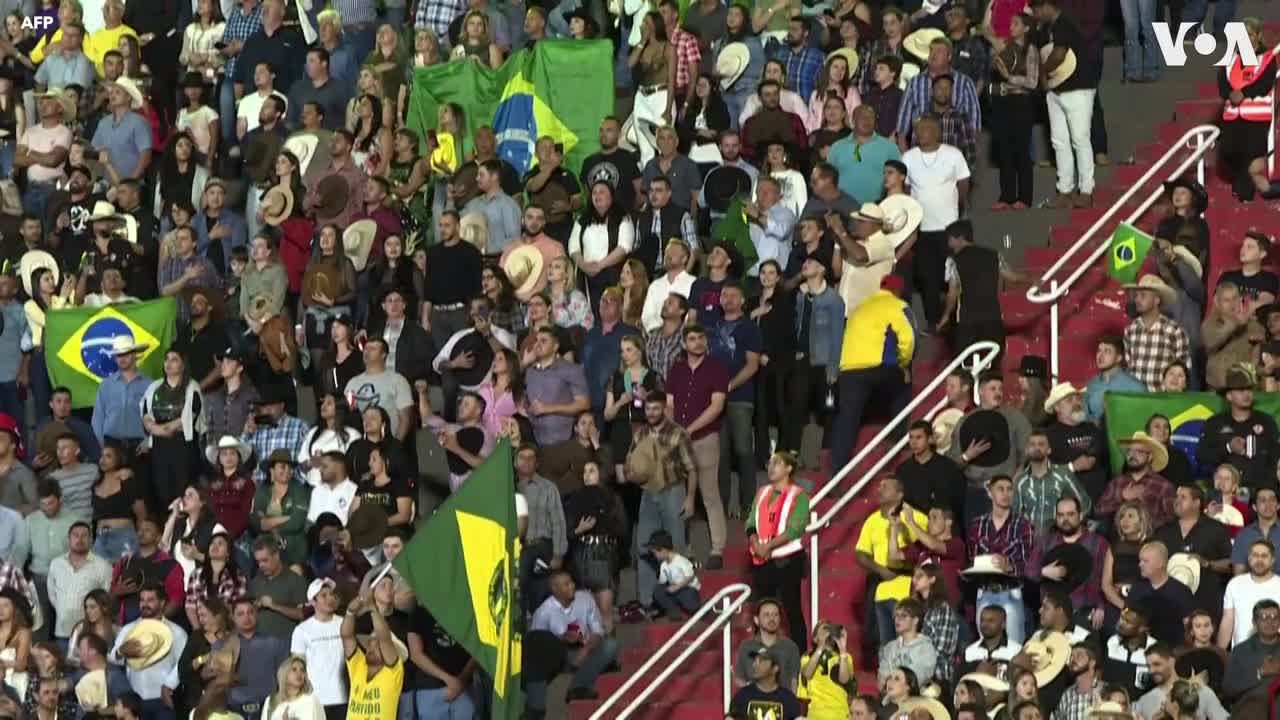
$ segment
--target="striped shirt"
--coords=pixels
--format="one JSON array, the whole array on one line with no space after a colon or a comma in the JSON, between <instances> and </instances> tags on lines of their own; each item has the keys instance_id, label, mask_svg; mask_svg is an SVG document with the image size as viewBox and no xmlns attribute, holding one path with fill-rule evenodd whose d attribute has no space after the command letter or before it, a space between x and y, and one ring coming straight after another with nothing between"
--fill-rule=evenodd
<instances>
[{"instance_id":1,"label":"striped shirt","mask_svg":"<svg viewBox=\"0 0 1280 720\"><path fill-rule=\"evenodd\" d=\"M1028 465L1013 479L1015 488L1012 509L1015 514L1025 517L1032 526L1034 534L1038 535L1054 529L1057 502L1061 497L1070 496L1077 498L1082 505L1081 514L1088 515L1092 503L1088 494L1084 492L1074 474L1066 466L1050 464L1044 476L1036 476Z\"/></svg>"},{"instance_id":2,"label":"striped shirt","mask_svg":"<svg viewBox=\"0 0 1280 720\"><path fill-rule=\"evenodd\" d=\"M566 526L561 495L556 485L545 478L536 475L526 483L520 483L519 491L524 497L528 505L527 545L539 540L551 541L554 557L562 557L567 553L568 547Z\"/></svg>"},{"instance_id":3,"label":"striped shirt","mask_svg":"<svg viewBox=\"0 0 1280 720\"><path fill-rule=\"evenodd\" d=\"M1127 370L1137 379L1145 384L1149 390L1155 392L1160 390L1164 371L1172 363L1180 361L1190 366L1189 343L1186 332L1174 321L1162 316L1148 328L1141 317L1136 318L1125 328L1124 337Z\"/></svg>"},{"instance_id":4,"label":"striped shirt","mask_svg":"<svg viewBox=\"0 0 1280 720\"><path fill-rule=\"evenodd\" d=\"M262 28L262 3L256 3L253 10L246 13L242 4L237 2L226 22L222 42L229 44L236 41L243 42ZM238 54L230 57L226 63L225 72L225 78L236 78L236 69L239 58Z\"/></svg>"},{"instance_id":5,"label":"striped shirt","mask_svg":"<svg viewBox=\"0 0 1280 720\"><path fill-rule=\"evenodd\" d=\"M333 0L332 5L333 9L337 10L341 16L344 27L350 27L360 25L368 25L376 22L376 3L365 0Z\"/></svg>"},{"instance_id":6,"label":"striped shirt","mask_svg":"<svg viewBox=\"0 0 1280 720\"><path fill-rule=\"evenodd\" d=\"M932 74L926 70L912 80L906 89L899 110L897 130L901 137L909 137L914 121L930 110L932 105L931 95L933 78ZM960 72L952 71L953 87L951 105L954 111L966 118L971 128L981 128L981 111L976 87L972 79Z\"/></svg>"}]
</instances>

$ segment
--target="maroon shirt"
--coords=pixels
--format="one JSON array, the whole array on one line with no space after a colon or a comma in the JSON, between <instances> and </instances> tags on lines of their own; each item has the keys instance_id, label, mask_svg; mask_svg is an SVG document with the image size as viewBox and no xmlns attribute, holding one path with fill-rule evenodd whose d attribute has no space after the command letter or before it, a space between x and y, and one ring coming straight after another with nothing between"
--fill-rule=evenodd
<instances>
[{"instance_id":1,"label":"maroon shirt","mask_svg":"<svg viewBox=\"0 0 1280 720\"><path fill-rule=\"evenodd\" d=\"M939 564L945 581L948 601L957 608L962 599L961 572L966 566L966 550L962 538L952 536L945 544L944 552L936 553L918 541L905 548L904 557L909 565L916 566L929 562Z\"/></svg>"},{"instance_id":2,"label":"maroon shirt","mask_svg":"<svg viewBox=\"0 0 1280 720\"><path fill-rule=\"evenodd\" d=\"M696 370L689 367L687 355L682 354L672 366L666 381L666 392L671 396L674 406L674 421L681 426L687 428L710 406L713 394L720 393L727 397L730 377L727 367L720 361L706 354ZM722 414L691 437L695 441L719 431Z\"/></svg>"}]
</instances>

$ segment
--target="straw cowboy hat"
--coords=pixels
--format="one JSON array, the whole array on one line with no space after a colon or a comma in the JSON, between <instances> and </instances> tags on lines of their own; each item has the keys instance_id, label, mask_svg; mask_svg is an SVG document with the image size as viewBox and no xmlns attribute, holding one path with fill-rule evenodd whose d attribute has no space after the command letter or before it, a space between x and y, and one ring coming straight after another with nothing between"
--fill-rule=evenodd
<instances>
[{"instance_id":1,"label":"straw cowboy hat","mask_svg":"<svg viewBox=\"0 0 1280 720\"><path fill-rule=\"evenodd\" d=\"M1086 714L1086 720L1133 720L1133 715L1129 712L1119 703L1107 701L1098 704L1092 707Z\"/></svg>"},{"instance_id":2,"label":"straw cowboy hat","mask_svg":"<svg viewBox=\"0 0 1280 720\"><path fill-rule=\"evenodd\" d=\"M1137 431L1131 437L1121 439L1117 442L1122 449L1132 445L1140 446L1152 455L1152 468L1156 473L1161 472L1168 466L1169 456L1167 448L1161 443L1142 431Z\"/></svg>"},{"instance_id":3,"label":"straw cowboy hat","mask_svg":"<svg viewBox=\"0 0 1280 720\"><path fill-rule=\"evenodd\" d=\"M1009 686L1008 680L986 672L972 672L961 678L961 682L970 681L974 682L981 686L984 690L988 690L999 693L1008 692Z\"/></svg>"},{"instance_id":4,"label":"straw cowboy hat","mask_svg":"<svg viewBox=\"0 0 1280 720\"><path fill-rule=\"evenodd\" d=\"M1201 566L1198 560L1186 553L1176 553L1169 558L1167 565L1167 572L1169 576L1185 585L1193 594L1197 592L1201 582Z\"/></svg>"},{"instance_id":5,"label":"straw cowboy hat","mask_svg":"<svg viewBox=\"0 0 1280 720\"><path fill-rule=\"evenodd\" d=\"M350 185L346 179L340 175L331 174L320 181L316 187L318 202L315 208L315 215L319 221L331 221L343 212L347 206L351 191Z\"/></svg>"},{"instance_id":6,"label":"straw cowboy hat","mask_svg":"<svg viewBox=\"0 0 1280 720\"><path fill-rule=\"evenodd\" d=\"M1054 680L1068 664L1071 652L1071 646L1065 634L1056 632L1039 632L1023 646L1023 652L1031 657L1033 664L1032 671L1038 687L1043 688Z\"/></svg>"},{"instance_id":7,"label":"straw cowboy hat","mask_svg":"<svg viewBox=\"0 0 1280 720\"><path fill-rule=\"evenodd\" d=\"M941 454L945 454L950 448L955 427L963 417L963 411L955 408L949 408L940 412L932 419L933 439L936 451Z\"/></svg>"},{"instance_id":8,"label":"straw cowboy hat","mask_svg":"<svg viewBox=\"0 0 1280 720\"><path fill-rule=\"evenodd\" d=\"M1052 415L1058 403L1070 397L1081 395L1084 391L1076 387L1072 384L1068 382L1056 384L1051 390L1046 399L1043 406L1046 413Z\"/></svg>"},{"instance_id":9,"label":"straw cowboy hat","mask_svg":"<svg viewBox=\"0 0 1280 720\"><path fill-rule=\"evenodd\" d=\"M883 214L886 237L895 248L899 246L909 238L919 227L923 219L924 211L922 205L910 195L898 194L887 198L878 204Z\"/></svg>"},{"instance_id":10,"label":"straw cowboy hat","mask_svg":"<svg viewBox=\"0 0 1280 720\"><path fill-rule=\"evenodd\" d=\"M1141 277L1138 283L1126 283L1121 287L1130 291L1148 291L1155 292L1160 298L1162 306L1168 307L1176 303L1176 292L1169 286L1158 275L1148 274Z\"/></svg>"},{"instance_id":11,"label":"straw cowboy hat","mask_svg":"<svg viewBox=\"0 0 1280 720\"><path fill-rule=\"evenodd\" d=\"M44 92L37 95L38 98L44 98L57 100L61 109L63 123L70 123L75 121L77 114L77 109L75 101L67 94L63 88L57 87L50 87Z\"/></svg>"},{"instance_id":12,"label":"straw cowboy hat","mask_svg":"<svg viewBox=\"0 0 1280 720\"><path fill-rule=\"evenodd\" d=\"M163 621L152 619L141 619L132 626L124 639L125 643L137 640L142 649L141 655L127 660L130 669L137 671L145 670L158 662L168 654L172 648L173 636L169 626Z\"/></svg>"},{"instance_id":13,"label":"straw cowboy hat","mask_svg":"<svg viewBox=\"0 0 1280 720\"><path fill-rule=\"evenodd\" d=\"M137 343L132 336L118 335L112 338L111 353L113 357L118 357L123 355L139 353L146 351L150 346L146 344Z\"/></svg>"},{"instance_id":14,"label":"straw cowboy hat","mask_svg":"<svg viewBox=\"0 0 1280 720\"><path fill-rule=\"evenodd\" d=\"M897 704L899 713L910 713L918 709L922 709L928 712L931 720L951 720L951 716L947 709L938 699L927 697L910 697Z\"/></svg>"},{"instance_id":15,"label":"straw cowboy hat","mask_svg":"<svg viewBox=\"0 0 1280 720\"><path fill-rule=\"evenodd\" d=\"M75 692L78 703L83 708L90 711L101 710L109 705L105 670L95 670L86 674L75 686Z\"/></svg>"},{"instance_id":16,"label":"straw cowboy hat","mask_svg":"<svg viewBox=\"0 0 1280 720\"><path fill-rule=\"evenodd\" d=\"M502 268L515 288L517 296L524 296L531 292L540 279L543 271L544 263L542 252L532 245L520 245L513 249L502 262Z\"/></svg>"},{"instance_id":17,"label":"straw cowboy hat","mask_svg":"<svg viewBox=\"0 0 1280 720\"><path fill-rule=\"evenodd\" d=\"M1238 528L1244 526L1244 518L1242 514L1238 509L1228 502L1220 503L1220 509L1215 513L1210 514L1209 517L1221 523L1225 526Z\"/></svg>"},{"instance_id":18,"label":"straw cowboy hat","mask_svg":"<svg viewBox=\"0 0 1280 720\"><path fill-rule=\"evenodd\" d=\"M290 136L284 143L283 149L294 155L298 159L300 175L305 176L312 160L316 157L320 144L320 136L310 132L301 132Z\"/></svg>"},{"instance_id":19,"label":"straw cowboy hat","mask_svg":"<svg viewBox=\"0 0 1280 720\"><path fill-rule=\"evenodd\" d=\"M715 62L714 74L720 78L721 88L725 90L733 86L746 70L750 62L750 52L745 43L739 42L727 43L720 51Z\"/></svg>"},{"instance_id":20,"label":"straw cowboy hat","mask_svg":"<svg viewBox=\"0 0 1280 720\"><path fill-rule=\"evenodd\" d=\"M487 218L481 213L473 212L465 215L461 218L459 226L459 233L463 240L473 245L483 253L487 251L488 231Z\"/></svg>"},{"instance_id":21,"label":"straw cowboy hat","mask_svg":"<svg viewBox=\"0 0 1280 720\"><path fill-rule=\"evenodd\" d=\"M828 64L835 58L839 57L845 59L848 66L848 76L852 77L859 68L860 60L855 50L851 48L844 47L831 52L825 58L824 64Z\"/></svg>"},{"instance_id":22,"label":"straw cowboy hat","mask_svg":"<svg viewBox=\"0 0 1280 720\"><path fill-rule=\"evenodd\" d=\"M923 28L913 32L902 41L902 50L922 60L928 60L932 43L937 39L946 39L946 35L942 30L935 28Z\"/></svg>"},{"instance_id":23,"label":"straw cowboy hat","mask_svg":"<svg viewBox=\"0 0 1280 720\"><path fill-rule=\"evenodd\" d=\"M885 221L885 211L881 206L875 203L866 202L861 205L859 209L851 213L851 218L856 221L863 221L879 225L883 225Z\"/></svg>"},{"instance_id":24,"label":"straw cowboy hat","mask_svg":"<svg viewBox=\"0 0 1280 720\"><path fill-rule=\"evenodd\" d=\"M211 465L218 468L218 460L221 450L226 449L235 449L239 455L241 465L245 464L249 459L253 451L249 445L230 435L224 435L217 442L208 446L205 453L206 458Z\"/></svg>"},{"instance_id":25,"label":"straw cowboy hat","mask_svg":"<svg viewBox=\"0 0 1280 720\"><path fill-rule=\"evenodd\" d=\"M981 554L974 557L972 566L960 572L961 575L995 575L1012 576L1011 572L998 566L995 561L995 555L991 554Z\"/></svg>"},{"instance_id":26,"label":"straw cowboy hat","mask_svg":"<svg viewBox=\"0 0 1280 720\"><path fill-rule=\"evenodd\" d=\"M122 75L113 84L124 90L129 97L131 109L136 110L141 108L144 103L144 98L141 91L133 79L126 76Z\"/></svg>"},{"instance_id":27,"label":"straw cowboy hat","mask_svg":"<svg viewBox=\"0 0 1280 720\"><path fill-rule=\"evenodd\" d=\"M903 62L899 77L899 88L905 90L912 80L919 75L921 71L921 67L913 62L907 61Z\"/></svg>"},{"instance_id":28,"label":"straw cowboy hat","mask_svg":"<svg viewBox=\"0 0 1280 720\"><path fill-rule=\"evenodd\" d=\"M24 290L28 296L34 297L31 278L36 269L45 268L51 272L56 283L60 281L60 271L56 261L50 253L42 250L29 250L22 255L18 265L18 274L22 281Z\"/></svg>"},{"instance_id":29,"label":"straw cowboy hat","mask_svg":"<svg viewBox=\"0 0 1280 720\"><path fill-rule=\"evenodd\" d=\"M270 226L279 226L292 215L295 202L293 188L286 184L279 184L268 189L261 199L260 206L263 212L263 221Z\"/></svg>"},{"instance_id":30,"label":"straw cowboy hat","mask_svg":"<svg viewBox=\"0 0 1280 720\"><path fill-rule=\"evenodd\" d=\"M353 223L344 230L342 236L344 253L351 261L357 273L363 270L366 266L378 232L376 222L370 219L363 219Z\"/></svg>"}]
</instances>

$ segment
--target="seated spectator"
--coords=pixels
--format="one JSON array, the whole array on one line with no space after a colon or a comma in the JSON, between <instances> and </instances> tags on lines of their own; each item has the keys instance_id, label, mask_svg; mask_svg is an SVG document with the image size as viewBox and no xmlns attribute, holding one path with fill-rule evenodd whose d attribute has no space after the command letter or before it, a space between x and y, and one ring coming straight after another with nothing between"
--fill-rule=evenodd
<instances>
[{"instance_id":1,"label":"seated spectator","mask_svg":"<svg viewBox=\"0 0 1280 720\"><path fill-rule=\"evenodd\" d=\"M654 590L654 602L657 609L663 611L668 619L675 621L682 621L686 615L693 615L701 606L700 590L701 584L691 561L676 551L670 533L664 530L658 530L649 538L648 547L654 558L661 563L658 573L657 585Z\"/></svg>"},{"instance_id":2,"label":"seated spectator","mask_svg":"<svg viewBox=\"0 0 1280 720\"><path fill-rule=\"evenodd\" d=\"M934 676L939 659L937 651L931 640L921 632L925 613L924 604L913 598L908 598L897 603L893 611L895 638L882 644L879 653L878 679L881 684L885 684L894 668L907 667L919 678L930 678Z\"/></svg>"},{"instance_id":3,"label":"seated spectator","mask_svg":"<svg viewBox=\"0 0 1280 720\"><path fill-rule=\"evenodd\" d=\"M1270 271L1262 268L1269 255L1271 242L1267 235L1257 232L1246 232L1239 251L1240 268L1226 271L1218 279L1218 284L1227 283L1232 284L1239 288L1246 312L1252 313L1260 307L1274 302L1280 294L1280 278Z\"/></svg>"},{"instance_id":4,"label":"seated spectator","mask_svg":"<svg viewBox=\"0 0 1280 720\"><path fill-rule=\"evenodd\" d=\"M1256 377L1249 365L1238 365L1228 369L1223 387L1227 409L1212 416L1205 421L1197 448L1198 461L1212 467L1228 462L1239 471L1244 485L1251 488L1273 483L1272 476L1278 455L1277 442L1280 437L1274 417L1256 409L1253 389L1256 384Z\"/></svg>"},{"instance_id":5,"label":"seated spectator","mask_svg":"<svg viewBox=\"0 0 1280 720\"><path fill-rule=\"evenodd\" d=\"M1217 391L1226 390L1227 371L1238 363L1247 362L1257 354L1257 347L1265 340L1265 330L1254 317L1253 313L1246 310L1239 287L1229 282L1219 281L1214 293L1214 304L1200 329L1206 355L1206 385Z\"/></svg>"},{"instance_id":6,"label":"seated spectator","mask_svg":"<svg viewBox=\"0 0 1280 720\"><path fill-rule=\"evenodd\" d=\"M1173 518L1175 493L1173 485L1159 473L1168 465L1168 450L1144 432L1139 432L1128 438L1121 439L1119 444L1126 457L1121 474L1112 479L1095 509L1095 513L1101 517L1113 516L1122 502L1138 502L1145 506L1150 515L1152 527L1159 527Z\"/></svg>"},{"instance_id":7,"label":"seated spectator","mask_svg":"<svg viewBox=\"0 0 1280 720\"><path fill-rule=\"evenodd\" d=\"M1176 681L1180 679L1175 664L1175 656L1170 646L1162 643L1155 643L1147 647L1144 654L1148 664L1149 676L1152 686L1133 703L1130 710L1143 717L1156 717L1163 709ZM1214 691L1204 684L1198 684L1196 688L1199 699L1195 713L1195 717L1207 720L1227 720L1230 716Z\"/></svg>"},{"instance_id":8,"label":"seated spectator","mask_svg":"<svg viewBox=\"0 0 1280 720\"><path fill-rule=\"evenodd\" d=\"M779 632L783 622L783 611L779 602L771 598L761 598L756 603L754 619L754 634L740 645L736 651L733 669L734 688L741 688L749 685L753 677L752 664L755 654L762 649L769 649L781 671L781 686L790 689L795 687L795 681L788 678L799 678L801 653L793 640Z\"/></svg>"},{"instance_id":9,"label":"seated spectator","mask_svg":"<svg viewBox=\"0 0 1280 720\"><path fill-rule=\"evenodd\" d=\"M800 703L793 692L782 684L781 668L779 659L770 648L761 648L752 653L752 680L750 684L737 690L730 703L729 711L726 717L735 720L752 720L751 708L765 706L779 710L774 716L782 720L799 720L804 716Z\"/></svg>"},{"instance_id":10,"label":"seated spectator","mask_svg":"<svg viewBox=\"0 0 1280 720\"><path fill-rule=\"evenodd\" d=\"M961 627L963 622L959 613L949 603L947 583L943 578L940 565L930 563L918 566L912 578L912 597L923 605L925 611L920 633L931 642L937 654L935 671L932 677L947 687L953 685L958 657Z\"/></svg>"},{"instance_id":11,"label":"seated spectator","mask_svg":"<svg viewBox=\"0 0 1280 720\"><path fill-rule=\"evenodd\" d=\"M851 694L857 691L854 673L854 661L847 648L848 634L846 627L820 620L814 633L812 649L801 660L801 672L797 694L797 699L808 700L808 714L816 718L832 716L847 717Z\"/></svg>"},{"instance_id":12,"label":"seated spectator","mask_svg":"<svg viewBox=\"0 0 1280 720\"><path fill-rule=\"evenodd\" d=\"M1020 652L1021 644L1010 640L1006 627L1006 612L1001 605L987 605L978 614L978 639L964 649L960 672L962 677L976 671L985 663L991 663L998 667L1011 662Z\"/></svg>"},{"instance_id":13,"label":"seated spectator","mask_svg":"<svg viewBox=\"0 0 1280 720\"><path fill-rule=\"evenodd\" d=\"M1122 363L1128 356L1125 350L1125 339L1119 336L1105 336L1098 341L1094 362L1099 373L1088 382L1085 391L1085 406L1087 419L1097 422L1102 420L1104 411L1104 398L1106 392L1146 392L1147 386L1123 368Z\"/></svg>"},{"instance_id":14,"label":"seated spectator","mask_svg":"<svg viewBox=\"0 0 1280 720\"><path fill-rule=\"evenodd\" d=\"M577 590L572 577L567 571L559 570L551 574L551 595L535 611L529 628L534 631L547 631L559 638L569 651L568 662L574 673L566 699L570 701L598 697L594 687L597 679L617 656L617 644L613 638L605 635L599 609L591 593L585 590ZM544 711L546 687L532 684L528 689L528 707L536 711Z\"/></svg>"}]
</instances>

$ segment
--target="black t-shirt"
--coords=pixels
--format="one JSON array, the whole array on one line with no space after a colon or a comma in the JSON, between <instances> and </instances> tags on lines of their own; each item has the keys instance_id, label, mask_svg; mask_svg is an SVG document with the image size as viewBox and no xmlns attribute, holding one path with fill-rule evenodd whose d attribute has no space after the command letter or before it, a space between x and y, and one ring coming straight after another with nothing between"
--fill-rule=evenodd
<instances>
[{"instance_id":1,"label":"black t-shirt","mask_svg":"<svg viewBox=\"0 0 1280 720\"><path fill-rule=\"evenodd\" d=\"M735 720L795 720L803 716L799 702L792 691L780 687L772 692L763 692L754 683L739 690L733 697L728 715Z\"/></svg>"},{"instance_id":2,"label":"black t-shirt","mask_svg":"<svg viewBox=\"0 0 1280 720\"><path fill-rule=\"evenodd\" d=\"M444 630L426 608L418 607L414 611L410 633L420 637L426 656L447 673L456 676L461 673L470 659L469 653ZM406 678L406 686L415 689L438 689L444 687L444 683L435 677L418 670L415 666L410 678Z\"/></svg>"},{"instance_id":3,"label":"black t-shirt","mask_svg":"<svg viewBox=\"0 0 1280 720\"><path fill-rule=\"evenodd\" d=\"M389 518L398 512L397 503L398 497L413 499L407 483L401 476L397 475L391 477L389 482L383 486L376 486L372 480L361 482L357 494L362 504L371 503L383 508Z\"/></svg>"},{"instance_id":4,"label":"black t-shirt","mask_svg":"<svg viewBox=\"0 0 1280 720\"><path fill-rule=\"evenodd\" d=\"M1095 505L1100 500L1108 482L1108 448L1106 436L1095 423L1086 422L1073 426L1064 425L1054 420L1044 430L1051 445L1050 458L1052 463L1065 465L1084 455L1089 455L1095 458L1094 467L1089 471L1074 470L1075 476L1079 479Z\"/></svg>"},{"instance_id":5,"label":"black t-shirt","mask_svg":"<svg viewBox=\"0 0 1280 720\"><path fill-rule=\"evenodd\" d=\"M1000 275L998 254L992 249L970 244L953 257L960 282L960 301L956 313L957 325L983 325L1000 319L999 284Z\"/></svg>"},{"instance_id":6,"label":"black t-shirt","mask_svg":"<svg viewBox=\"0 0 1280 720\"><path fill-rule=\"evenodd\" d=\"M1067 80L1053 90L1059 94L1074 90L1097 88L1099 69L1096 61L1092 56L1077 25L1064 14L1060 14L1054 22L1040 27L1036 35L1036 45L1043 48L1046 44L1053 44L1055 48L1066 48L1074 52L1077 63L1076 69Z\"/></svg>"},{"instance_id":7,"label":"black t-shirt","mask_svg":"<svg viewBox=\"0 0 1280 720\"><path fill-rule=\"evenodd\" d=\"M584 162L580 179L583 188L587 191L597 182L604 181L615 191L615 203L629 211L634 207L635 198L634 183L640 178L640 174L637 156L632 152L616 148L613 152L606 153L602 151L589 156Z\"/></svg>"},{"instance_id":8,"label":"black t-shirt","mask_svg":"<svg viewBox=\"0 0 1280 720\"><path fill-rule=\"evenodd\" d=\"M835 242L825 235L819 241L815 254L820 260L826 269L826 281L830 284L835 285L834 266L834 260ZM800 242L795 242L792 246L789 254L784 274L788 279L798 277L801 273L803 262L807 257L809 253L805 245Z\"/></svg>"},{"instance_id":9,"label":"black t-shirt","mask_svg":"<svg viewBox=\"0 0 1280 720\"><path fill-rule=\"evenodd\" d=\"M1225 526L1220 522L1209 517L1201 516L1188 534L1183 537L1179 521L1175 519L1158 528L1153 538L1164 543L1170 555L1181 553L1193 554L1211 561L1228 559L1231 555L1232 541ZM1202 568L1199 586L1194 595L1198 605L1208 610L1217 622L1221 617L1222 599L1226 583L1229 578L1208 568Z\"/></svg>"},{"instance_id":10,"label":"black t-shirt","mask_svg":"<svg viewBox=\"0 0 1280 720\"><path fill-rule=\"evenodd\" d=\"M473 455L480 455L483 448L485 437L483 429L475 427L463 427L456 430L456 438L462 449ZM446 457L450 472L459 475L469 472L473 469L466 461L452 451L447 451Z\"/></svg>"},{"instance_id":11,"label":"black t-shirt","mask_svg":"<svg viewBox=\"0 0 1280 720\"><path fill-rule=\"evenodd\" d=\"M1280 296L1280 278L1270 271L1262 270L1253 275L1245 275L1241 269L1225 271L1220 277L1218 284L1229 283L1235 284L1240 290L1242 297L1249 303L1257 302L1260 294L1265 292L1270 293L1274 296Z\"/></svg>"},{"instance_id":12,"label":"black t-shirt","mask_svg":"<svg viewBox=\"0 0 1280 720\"><path fill-rule=\"evenodd\" d=\"M962 472L953 460L935 452L928 462L922 464L913 457L909 458L896 468L896 473L902 484L905 502L923 512L936 505L950 507L956 514L963 511L965 490L967 483Z\"/></svg>"}]
</instances>

